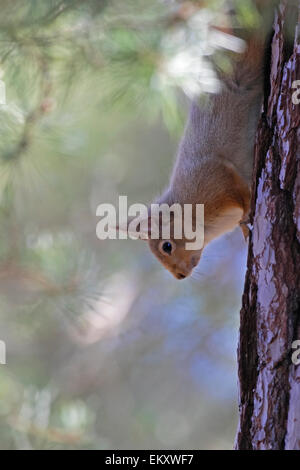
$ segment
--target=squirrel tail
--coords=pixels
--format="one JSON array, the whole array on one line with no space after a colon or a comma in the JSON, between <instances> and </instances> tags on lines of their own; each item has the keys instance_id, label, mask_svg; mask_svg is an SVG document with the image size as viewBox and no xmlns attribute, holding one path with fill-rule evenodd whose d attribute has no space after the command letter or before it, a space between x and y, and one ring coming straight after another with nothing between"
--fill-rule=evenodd
<instances>
[{"instance_id":1,"label":"squirrel tail","mask_svg":"<svg viewBox=\"0 0 300 470\"><path fill-rule=\"evenodd\" d=\"M260 35L256 35L247 40L246 50L238 57L234 66L234 71L231 78L237 87L246 89L250 89L257 86L258 83L261 83L264 76L265 64L267 49L267 42L265 38Z\"/></svg>"},{"instance_id":2,"label":"squirrel tail","mask_svg":"<svg viewBox=\"0 0 300 470\"><path fill-rule=\"evenodd\" d=\"M261 19L261 24L256 29L248 31L241 30L241 36L244 40L245 44L245 48L243 52L234 57L232 63L232 69L228 76L221 76L222 81L231 88L247 90L255 89L266 80L267 70L270 57L271 41L273 34L273 23L277 6L278 6L279 0L253 0L256 7L259 12Z\"/></svg>"}]
</instances>

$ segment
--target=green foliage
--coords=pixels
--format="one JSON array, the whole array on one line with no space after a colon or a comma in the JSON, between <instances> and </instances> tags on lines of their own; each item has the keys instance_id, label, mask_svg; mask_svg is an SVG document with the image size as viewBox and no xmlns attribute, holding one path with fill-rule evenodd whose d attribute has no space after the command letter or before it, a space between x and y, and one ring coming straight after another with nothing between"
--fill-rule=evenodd
<instances>
[{"instance_id":1,"label":"green foliage","mask_svg":"<svg viewBox=\"0 0 300 470\"><path fill-rule=\"evenodd\" d=\"M211 26L222 26L226 9L226 0L204 1L125 0L0 0L0 79L6 84L6 104L0 104L0 336L8 344L8 366L0 366L0 448L98 448L144 446L197 446L195 429L203 434L205 443L216 433L215 446L230 445L223 436L234 427L232 408L227 396L211 398L202 381L203 402L199 404L198 375L193 372L194 352L201 334L205 335L203 350L209 369L211 362L218 368L217 383L233 371L231 356L225 354L222 365L206 351L206 344L220 328L229 328L238 305L238 283L231 274L219 288L221 301L216 298L209 282L187 288L176 286L156 267L141 245L99 242L95 237L96 207L100 202L114 202L119 194L128 194L132 201L148 202L165 185L186 112L186 94L190 99L213 91L218 84L211 60L215 52L219 53L225 68L228 64ZM258 17L250 2L238 2L238 12L233 26L253 26ZM228 403L220 430L210 431L209 417L223 409L224 402ZM179 428L173 440L165 441L162 429ZM221 305L228 314L228 326L215 315ZM171 394L181 388L190 408ZM185 417L188 426L172 426ZM182 317L187 317L188 329L182 329ZM172 402L176 415L167 409ZM225 278L220 261L219 276Z\"/></svg>"}]
</instances>

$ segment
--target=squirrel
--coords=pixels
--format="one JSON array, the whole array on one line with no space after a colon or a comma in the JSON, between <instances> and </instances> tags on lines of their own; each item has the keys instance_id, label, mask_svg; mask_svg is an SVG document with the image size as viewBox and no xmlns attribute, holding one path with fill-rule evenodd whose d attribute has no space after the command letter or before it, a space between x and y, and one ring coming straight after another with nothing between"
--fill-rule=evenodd
<instances>
[{"instance_id":1,"label":"squirrel","mask_svg":"<svg viewBox=\"0 0 300 470\"><path fill-rule=\"evenodd\" d=\"M250 189L253 161L255 133L260 115L263 95L263 69L264 43L259 40L251 40L245 53L234 65L234 70L231 76L224 79L221 93L211 96L208 103L201 107L195 101L191 105L189 119L181 142L169 186L158 200L159 204L165 203L170 206L175 203L186 204L204 204L204 244L201 250L185 250L186 239L171 239L166 241L149 239L148 243L152 252L164 266L178 279L183 279L190 275L200 260L203 249L214 239L240 225L245 237L247 236L246 222L250 206Z\"/></svg>"},{"instance_id":2,"label":"squirrel","mask_svg":"<svg viewBox=\"0 0 300 470\"><path fill-rule=\"evenodd\" d=\"M204 204L204 241L202 249L186 250L186 240L184 236L180 239L172 237L165 239L160 235L158 239L148 238L147 241L151 251L164 267L172 273L176 279L183 279L190 275L199 262L204 248L213 240L223 234L233 230L236 226L240 226L246 239L248 229L246 224L250 206L251 182L255 137L256 130L263 103L266 39L266 35L256 31L246 42L246 48L233 63L232 71L229 76L222 76L222 86L220 92L209 97L208 102L202 105L195 101L191 103L189 117L179 149L168 187L155 202L159 204L167 204L170 208L175 202L184 208L184 204ZM151 214L149 209L149 225ZM150 229L148 224L148 234Z\"/></svg>"}]
</instances>

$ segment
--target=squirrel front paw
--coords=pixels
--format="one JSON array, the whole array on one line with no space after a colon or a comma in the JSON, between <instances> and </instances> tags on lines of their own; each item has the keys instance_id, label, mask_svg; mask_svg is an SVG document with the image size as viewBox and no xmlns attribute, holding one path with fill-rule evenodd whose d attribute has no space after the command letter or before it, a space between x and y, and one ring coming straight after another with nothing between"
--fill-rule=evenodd
<instances>
[{"instance_id":1,"label":"squirrel front paw","mask_svg":"<svg viewBox=\"0 0 300 470\"><path fill-rule=\"evenodd\" d=\"M253 230L253 226L250 222L249 218L247 217L245 218L243 218L239 223L241 229L245 240L247 243L247 239L249 238L249 232Z\"/></svg>"}]
</instances>

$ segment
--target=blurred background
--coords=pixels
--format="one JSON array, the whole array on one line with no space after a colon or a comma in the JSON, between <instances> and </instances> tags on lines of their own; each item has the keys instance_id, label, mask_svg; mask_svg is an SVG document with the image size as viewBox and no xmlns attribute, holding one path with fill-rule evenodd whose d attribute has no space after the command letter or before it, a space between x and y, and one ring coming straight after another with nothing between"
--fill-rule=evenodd
<instances>
[{"instance_id":1,"label":"blurred background","mask_svg":"<svg viewBox=\"0 0 300 470\"><path fill-rule=\"evenodd\" d=\"M243 44L228 32L227 28L256 27L261 18L250 1L106 0L0 0L0 78L1 82L0 137L0 339L6 343L7 365L0 365L0 449L232 449L237 423L237 375L236 354L239 314L247 254L247 248L239 230L215 242L207 249L193 278L179 282L160 266L142 241L99 241L96 237L96 207L103 202L116 203L119 195L128 195L129 202L150 203L166 185L187 114L189 98L199 99L218 90L218 85L211 58L223 69L230 67L230 53L239 51ZM233 5L236 13L228 19L228 11Z\"/></svg>"}]
</instances>

